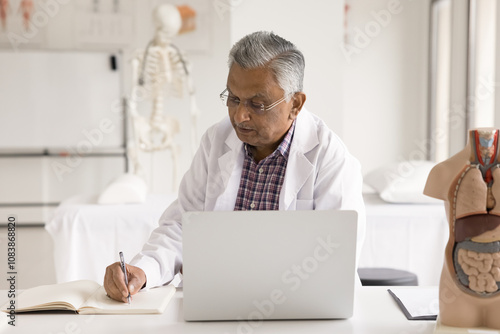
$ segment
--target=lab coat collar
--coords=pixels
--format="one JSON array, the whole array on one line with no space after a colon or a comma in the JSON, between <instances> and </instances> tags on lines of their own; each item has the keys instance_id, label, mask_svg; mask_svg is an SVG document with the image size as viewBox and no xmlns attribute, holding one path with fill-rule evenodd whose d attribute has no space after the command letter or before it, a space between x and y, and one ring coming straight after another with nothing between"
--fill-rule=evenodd
<instances>
[{"instance_id":1,"label":"lab coat collar","mask_svg":"<svg viewBox=\"0 0 500 334\"><path fill-rule=\"evenodd\" d=\"M218 161L224 187L227 188L228 182L235 166L238 160L238 156L244 154L244 148L243 143L237 136L233 129L227 138L225 142L225 153L220 157Z\"/></svg>"},{"instance_id":2,"label":"lab coat collar","mask_svg":"<svg viewBox=\"0 0 500 334\"><path fill-rule=\"evenodd\" d=\"M214 205L214 210L233 210L235 203L240 180L244 157L244 151L243 142L239 140L234 130L231 125L230 132L225 141L223 151L218 160L219 174L221 179L219 196L218 196Z\"/></svg>"},{"instance_id":3,"label":"lab coat collar","mask_svg":"<svg viewBox=\"0 0 500 334\"><path fill-rule=\"evenodd\" d=\"M315 121L310 112L304 108L299 114L297 118L295 131L291 149L295 148L299 152L306 153L310 151L315 148L319 144L319 140L317 131L311 131L311 129L315 129L317 128L314 124Z\"/></svg>"},{"instance_id":4,"label":"lab coat collar","mask_svg":"<svg viewBox=\"0 0 500 334\"><path fill-rule=\"evenodd\" d=\"M306 154L319 145L319 140L315 125L315 121L311 114L304 108L299 114L296 121L296 127L292 143L284 181L280 196L280 209L286 210L291 209L295 209L295 207L290 207L296 198L299 191L314 170L314 165L308 158Z\"/></svg>"}]
</instances>

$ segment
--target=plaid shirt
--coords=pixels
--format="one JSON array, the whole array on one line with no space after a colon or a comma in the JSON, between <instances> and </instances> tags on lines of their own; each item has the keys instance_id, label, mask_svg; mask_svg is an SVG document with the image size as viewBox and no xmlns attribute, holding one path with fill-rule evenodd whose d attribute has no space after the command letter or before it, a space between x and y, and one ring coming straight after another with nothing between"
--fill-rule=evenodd
<instances>
[{"instance_id":1,"label":"plaid shirt","mask_svg":"<svg viewBox=\"0 0 500 334\"><path fill-rule=\"evenodd\" d=\"M244 145L246 154L243 165L241 179L234 210L279 210L279 199L280 193L284 179L289 153L295 126L295 120L283 140L274 152L258 163L256 163L246 143Z\"/></svg>"}]
</instances>

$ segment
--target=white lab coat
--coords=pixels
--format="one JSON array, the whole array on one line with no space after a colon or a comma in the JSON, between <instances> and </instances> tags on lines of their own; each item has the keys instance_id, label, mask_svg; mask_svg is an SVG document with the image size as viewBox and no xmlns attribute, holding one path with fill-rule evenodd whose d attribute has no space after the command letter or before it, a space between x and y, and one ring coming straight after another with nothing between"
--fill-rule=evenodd
<instances>
[{"instance_id":1,"label":"white lab coat","mask_svg":"<svg viewBox=\"0 0 500 334\"><path fill-rule=\"evenodd\" d=\"M141 268L146 272L148 288L168 283L180 269L182 265L182 235L181 216L184 211L201 211L234 210L244 159L244 149L227 116L220 122L209 128L202 138L200 146L193 159L191 166L182 179L177 200L170 205L160 218L159 227L155 229L139 254L130 263ZM297 117L295 130L290 150L285 177L280 195L279 210L304 210L351 209L358 211L358 258L365 231L365 210L362 195L362 178L359 162L348 151L340 139L317 117L303 108Z\"/></svg>"}]
</instances>

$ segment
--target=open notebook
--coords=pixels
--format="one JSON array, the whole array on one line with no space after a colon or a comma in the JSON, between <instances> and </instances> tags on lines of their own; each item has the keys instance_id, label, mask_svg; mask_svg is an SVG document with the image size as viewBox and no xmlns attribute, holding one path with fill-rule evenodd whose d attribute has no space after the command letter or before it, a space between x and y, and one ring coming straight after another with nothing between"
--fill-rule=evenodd
<instances>
[{"instance_id":1,"label":"open notebook","mask_svg":"<svg viewBox=\"0 0 500 334\"><path fill-rule=\"evenodd\" d=\"M176 290L174 286L169 285L140 292L132 296L131 305L113 300L107 296L103 286L91 280L79 280L59 284L38 286L24 291L17 296L16 307L16 313L39 311L64 310L74 311L80 314L156 314L163 313L165 309ZM7 312L8 302L1 307L2 311Z\"/></svg>"}]
</instances>

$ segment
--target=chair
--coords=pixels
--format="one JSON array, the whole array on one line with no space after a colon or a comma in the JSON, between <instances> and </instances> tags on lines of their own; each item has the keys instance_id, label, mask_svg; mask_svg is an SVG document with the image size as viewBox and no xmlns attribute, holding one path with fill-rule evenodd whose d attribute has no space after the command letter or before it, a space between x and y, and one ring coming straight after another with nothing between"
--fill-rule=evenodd
<instances>
[{"instance_id":1,"label":"chair","mask_svg":"<svg viewBox=\"0 0 500 334\"><path fill-rule=\"evenodd\" d=\"M358 272L361 282L363 286L418 286L418 278L416 274L407 271L389 268L359 268Z\"/></svg>"}]
</instances>

